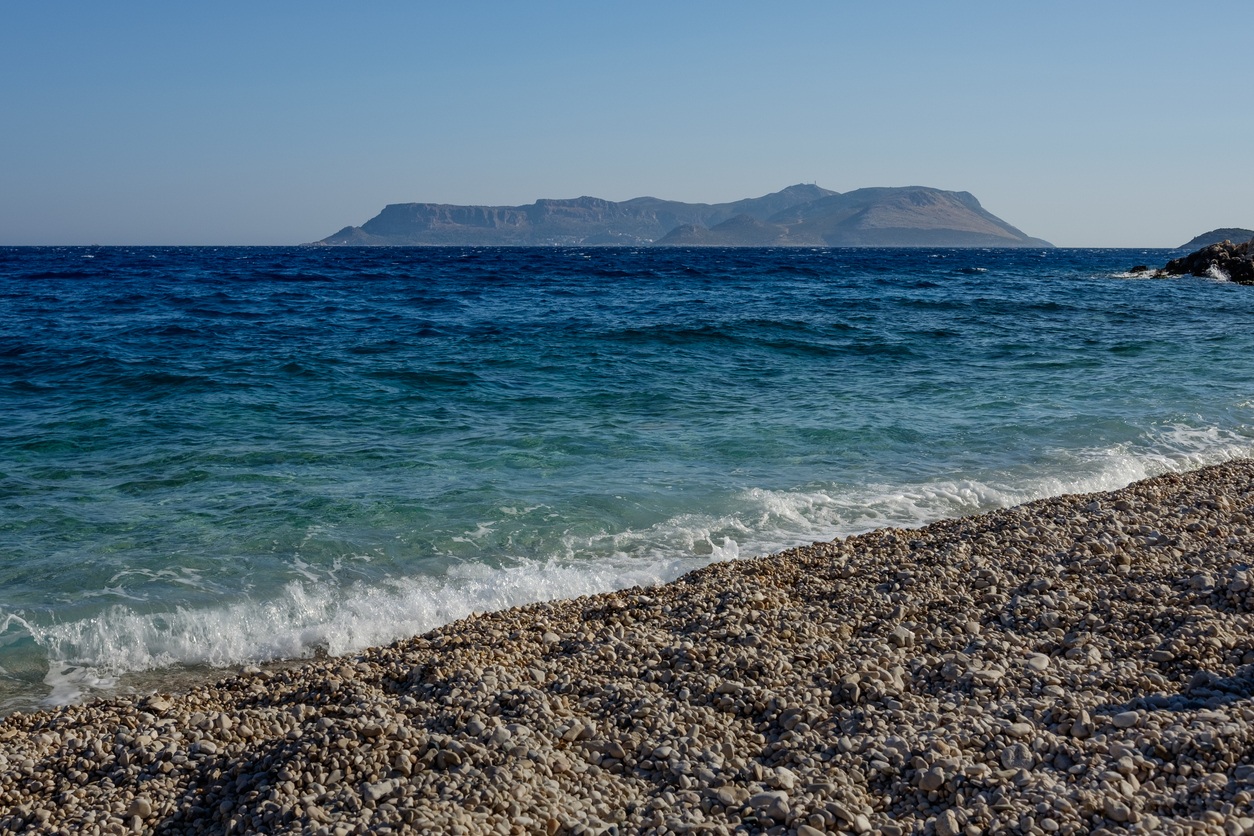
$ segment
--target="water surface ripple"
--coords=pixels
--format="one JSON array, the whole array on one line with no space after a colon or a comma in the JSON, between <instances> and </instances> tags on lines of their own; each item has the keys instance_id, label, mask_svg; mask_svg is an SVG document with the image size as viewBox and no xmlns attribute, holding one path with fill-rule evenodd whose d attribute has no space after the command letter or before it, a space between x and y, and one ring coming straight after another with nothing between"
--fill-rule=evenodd
<instances>
[{"instance_id":1,"label":"water surface ripple","mask_svg":"<svg viewBox=\"0 0 1254 836\"><path fill-rule=\"evenodd\" d=\"M1163 263L1166 251L147 248L0 248L0 712L99 691L156 686L183 671L360 648L424 630L472 611L667 580L703 564L888 525L914 525L1051 494L1111 488L1165 470L1187 468L1254 452L1254 289L1203 279L1135 280L1119 272L1134 263Z\"/></svg>"}]
</instances>

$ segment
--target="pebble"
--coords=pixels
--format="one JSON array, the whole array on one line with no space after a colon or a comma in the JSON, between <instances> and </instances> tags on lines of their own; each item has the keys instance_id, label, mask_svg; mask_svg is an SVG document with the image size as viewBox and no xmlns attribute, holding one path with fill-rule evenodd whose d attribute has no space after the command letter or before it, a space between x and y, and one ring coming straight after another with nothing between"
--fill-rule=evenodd
<instances>
[{"instance_id":1,"label":"pebble","mask_svg":"<svg viewBox=\"0 0 1254 836\"><path fill-rule=\"evenodd\" d=\"M1131 810L1123 800L1111 795L1108 795L1103 798L1103 811L1106 817L1115 822L1123 823L1129 820L1131 814Z\"/></svg>"},{"instance_id":2,"label":"pebble","mask_svg":"<svg viewBox=\"0 0 1254 836\"><path fill-rule=\"evenodd\" d=\"M935 831L938 836L959 836L962 830L955 813L952 809L946 809L937 818L935 824Z\"/></svg>"},{"instance_id":3,"label":"pebble","mask_svg":"<svg viewBox=\"0 0 1254 836\"><path fill-rule=\"evenodd\" d=\"M939 789L945 782L946 776L943 770L939 768L932 768L922 774L919 784L920 788L927 792Z\"/></svg>"},{"instance_id":4,"label":"pebble","mask_svg":"<svg viewBox=\"0 0 1254 836\"><path fill-rule=\"evenodd\" d=\"M302 667L256 666L181 694L118 697L6 718L0 724L0 833L278 833L320 836L446 832L458 836L680 834L823 836L842 832L883 836L1088 833L1100 830L1253 836L1254 664L1254 588L1247 564L1254 553L1254 463L1241 460L1184 474L1166 474L1111 493L1060 497L913 530L885 529L754 560L717 563L670 584L484 614L348 658L315 660Z\"/></svg>"},{"instance_id":5,"label":"pebble","mask_svg":"<svg viewBox=\"0 0 1254 836\"><path fill-rule=\"evenodd\" d=\"M1002 750L1000 757L1000 761L1003 767L1008 770L1029 769L1033 766L1034 759L1031 751L1025 744L1017 743Z\"/></svg>"},{"instance_id":6,"label":"pebble","mask_svg":"<svg viewBox=\"0 0 1254 836\"><path fill-rule=\"evenodd\" d=\"M787 793L780 791L758 793L748 799L748 806L757 809L764 809L775 804L780 801L787 802Z\"/></svg>"}]
</instances>

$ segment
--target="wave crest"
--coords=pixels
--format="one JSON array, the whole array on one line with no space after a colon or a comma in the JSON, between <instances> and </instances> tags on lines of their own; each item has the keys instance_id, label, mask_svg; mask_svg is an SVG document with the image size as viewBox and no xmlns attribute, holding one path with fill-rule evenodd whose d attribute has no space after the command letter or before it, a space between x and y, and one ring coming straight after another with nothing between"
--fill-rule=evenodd
<instances>
[{"instance_id":1,"label":"wave crest","mask_svg":"<svg viewBox=\"0 0 1254 836\"><path fill-rule=\"evenodd\" d=\"M766 553L886 527L918 527L943 518L967 515L1060 494L1113 490L1147 477L1254 455L1254 439L1229 431L1172 424L1158 432L1150 449L1109 448L1055 453L1048 463L1015 471L951 479L937 478L906 485L823 486L793 490L743 490L722 515L683 514L644 530L611 533L564 542L564 554L544 562L523 560L500 568L472 562L457 563L442 575L390 578L371 586L359 581L346 587L314 578L289 582L268 599L246 598L215 607L147 613L121 604L88 619L45 626L34 625L14 614L2 616L0 638L25 632L45 653L51 667L45 681L51 702L69 702L87 692L112 689L123 674L181 666L223 667L282 659L307 658L321 651L338 656L421 633L472 614L550 600L660 584L713 562Z\"/></svg>"}]
</instances>

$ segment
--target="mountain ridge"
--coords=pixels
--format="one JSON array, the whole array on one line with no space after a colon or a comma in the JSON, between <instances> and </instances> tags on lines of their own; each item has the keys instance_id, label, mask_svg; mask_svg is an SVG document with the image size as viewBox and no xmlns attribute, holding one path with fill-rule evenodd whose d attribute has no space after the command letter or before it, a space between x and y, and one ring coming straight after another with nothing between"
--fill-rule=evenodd
<instances>
[{"instance_id":1,"label":"mountain ridge","mask_svg":"<svg viewBox=\"0 0 1254 836\"><path fill-rule=\"evenodd\" d=\"M1254 230L1239 228L1218 228L1199 235L1176 248L1183 250L1196 250L1214 244L1219 244L1226 240L1239 244L1254 239Z\"/></svg>"},{"instance_id":2,"label":"mountain ridge","mask_svg":"<svg viewBox=\"0 0 1254 836\"><path fill-rule=\"evenodd\" d=\"M524 206L472 206L424 203L390 204L360 227L348 226L314 244L333 246L511 245L515 246L572 245L688 246L1053 247L1047 242L1029 236L984 209L973 195L920 186L864 188L843 194L811 184L797 184L771 194L720 204L686 203L645 196L618 202L587 196L571 199L542 199Z\"/></svg>"}]
</instances>

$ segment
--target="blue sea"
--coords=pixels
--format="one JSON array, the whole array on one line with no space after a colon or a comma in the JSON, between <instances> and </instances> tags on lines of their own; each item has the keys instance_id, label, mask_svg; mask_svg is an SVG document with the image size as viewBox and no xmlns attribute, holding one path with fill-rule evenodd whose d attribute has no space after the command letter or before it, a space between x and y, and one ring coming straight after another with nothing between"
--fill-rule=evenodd
<instances>
[{"instance_id":1,"label":"blue sea","mask_svg":"<svg viewBox=\"0 0 1254 836\"><path fill-rule=\"evenodd\" d=\"M666 581L699 567L886 526L917 526L1051 495L1117 488L1136 479L1254 454L1254 289L1211 279L1131 277L1129 266L1165 263L1168 250L685 250L598 248L90 248L0 248L0 713L102 694L171 687L245 664L345 653L411 635L477 611Z\"/></svg>"}]
</instances>

